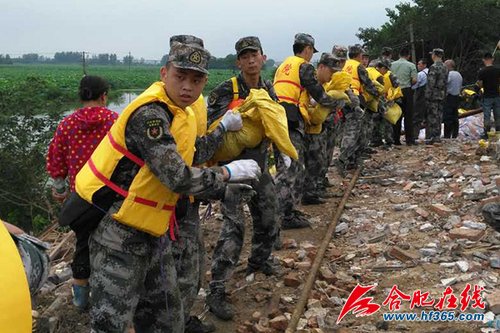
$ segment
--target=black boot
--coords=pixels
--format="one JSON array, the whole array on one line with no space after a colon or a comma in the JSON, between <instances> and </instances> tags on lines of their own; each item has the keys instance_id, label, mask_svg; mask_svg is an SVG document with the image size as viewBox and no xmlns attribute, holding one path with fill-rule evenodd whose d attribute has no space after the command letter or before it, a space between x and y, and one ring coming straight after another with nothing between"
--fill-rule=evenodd
<instances>
[{"instance_id":1,"label":"black boot","mask_svg":"<svg viewBox=\"0 0 500 333\"><path fill-rule=\"evenodd\" d=\"M231 305L227 300L225 291L225 287L218 287L212 288L211 286L209 293L206 298L206 303L212 313L217 317L221 319L226 321L231 320L234 316L234 312Z\"/></svg>"},{"instance_id":2,"label":"black boot","mask_svg":"<svg viewBox=\"0 0 500 333\"><path fill-rule=\"evenodd\" d=\"M319 196L314 194L312 195L304 195L302 199L302 204L305 205L314 205L323 204L327 202Z\"/></svg>"},{"instance_id":3,"label":"black boot","mask_svg":"<svg viewBox=\"0 0 500 333\"><path fill-rule=\"evenodd\" d=\"M301 212L296 210L292 210L291 214L284 217L281 227L281 229L285 230L290 229L294 229L310 227L311 225L307 217Z\"/></svg>"},{"instance_id":4,"label":"black boot","mask_svg":"<svg viewBox=\"0 0 500 333\"><path fill-rule=\"evenodd\" d=\"M216 328L214 324L210 322L202 322L198 317L194 316L191 316L186 324L184 332L187 333L208 333L213 332L217 329Z\"/></svg>"}]
</instances>

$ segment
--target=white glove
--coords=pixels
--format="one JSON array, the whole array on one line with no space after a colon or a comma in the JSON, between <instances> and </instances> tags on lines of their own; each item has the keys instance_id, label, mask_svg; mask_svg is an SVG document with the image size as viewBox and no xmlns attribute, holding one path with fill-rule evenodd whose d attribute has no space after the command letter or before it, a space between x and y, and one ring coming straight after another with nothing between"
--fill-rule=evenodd
<instances>
[{"instance_id":1,"label":"white glove","mask_svg":"<svg viewBox=\"0 0 500 333\"><path fill-rule=\"evenodd\" d=\"M238 112L233 112L232 110L228 110L224 115L221 121L220 122L223 126L226 132L227 131L237 131L241 129L243 125L242 122L241 114Z\"/></svg>"},{"instance_id":2,"label":"white glove","mask_svg":"<svg viewBox=\"0 0 500 333\"><path fill-rule=\"evenodd\" d=\"M229 181L235 182L239 181L248 180L257 180L261 174L261 170L257 162L253 160L249 159L243 160L237 160L230 163L224 166L228 172L229 176Z\"/></svg>"},{"instance_id":3,"label":"white glove","mask_svg":"<svg viewBox=\"0 0 500 333\"><path fill-rule=\"evenodd\" d=\"M282 153L281 154L282 158L285 166L287 170L291 165L291 158L288 156Z\"/></svg>"}]
</instances>

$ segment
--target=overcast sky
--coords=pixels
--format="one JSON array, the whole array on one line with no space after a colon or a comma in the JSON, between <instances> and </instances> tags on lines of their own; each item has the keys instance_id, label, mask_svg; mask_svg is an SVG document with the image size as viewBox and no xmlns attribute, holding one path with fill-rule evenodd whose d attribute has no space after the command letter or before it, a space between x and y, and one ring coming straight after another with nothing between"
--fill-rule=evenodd
<instances>
[{"instance_id":1,"label":"overcast sky","mask_svg":"<svg viewBox=\"0 0 500 333\"><path fill-rule=\"evenodd\" d=\"M56 51L86 51L92 53L116 53L120 59L130 51L135 58L160 59L168 50L169 36L176 34L193 34L204 39L206 48L216 57L222 57L234 52L234 44L238 38L250 35L258 36L268 57L281 61L292 52L293 37L296 32L310 33L316 40L316 48L321 51L330 51L333 44L351 44L358 41L355 35L359 27L379 27L387 21L385 8L393 8L401 0L373 0L351 1L327 0L284 1L270 0L237 1L233 0L141 0L86 0L82 1L68 0L24 0L20 1L0 0L0 54L9 54L15 56L26 53L39 53L51 57Z\"/></svg>"}]
</instances>

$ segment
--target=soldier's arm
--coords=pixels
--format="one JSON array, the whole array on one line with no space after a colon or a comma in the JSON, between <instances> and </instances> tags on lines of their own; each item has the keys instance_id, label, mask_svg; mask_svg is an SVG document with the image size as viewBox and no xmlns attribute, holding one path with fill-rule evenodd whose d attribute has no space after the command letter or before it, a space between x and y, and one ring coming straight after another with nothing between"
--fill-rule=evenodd
<instances>
[{"instance_id":1,"label":"soldier's arm","mask_svg":"<svg viewBox=\"0 0 500 333\"><path fill-rule=\"evenodd\" d=\"M319 104L325 107L332 108L336 108L341 106L342 101L336 100L327 95L324 89L317 79L315 75L315 71L312 65L307 63L301 65L299 71L300 83L314 100Z\"/></svg>"},{"instance_id":2,"label":"soldier's arm","mask_svg":"<svg viewBox=\"0 0 500 333\"><path fill-rule=\"evenodd\" d=\"M210 191L220 192L225 187L223 171L219 168L211 168L201 169L187 166L178 152L175 141L170 131L170 122L166 112L162 107L156 104L149 104L138 109L129 119L126 128L126 143L128 148L143 159L150 169L153 174L167 187L174 192L182 194L197 195Z\"/></svg>"},{"instance_id":3,"label":"soldier's arm","mask_svg":"<svg viewBox=\"0 0 500 333\"><path fill-rule=\"evenodd\" d=\"M363 86L364 90L365 90L370 94L376 97L380 96L379 95L378 92L373 83L369 77L368 73L364 67L360 65L358 67L358 76L360 81Z\"/></svg>"},{"instance_id":4,"label":"soldier's arm","mask_svg":"<svg viewBox=\"0 0 500 333\"><path fill-rule=\"evenodd\" d=\"M391 72L389 74L389 78L393 87L396 88L400 86L399 81L395 75Z\"/></svg>"}]
</instances>

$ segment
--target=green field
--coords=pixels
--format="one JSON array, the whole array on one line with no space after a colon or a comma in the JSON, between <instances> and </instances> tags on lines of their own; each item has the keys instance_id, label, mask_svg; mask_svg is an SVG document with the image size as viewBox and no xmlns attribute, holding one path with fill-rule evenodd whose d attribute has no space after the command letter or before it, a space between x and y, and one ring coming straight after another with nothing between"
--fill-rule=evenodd
<instances>
[{"instance_id":1,"label":"green field","mask_svg":"<svg viewBox=\"0 0 500 333\"><path fill-rule=\"evenodd\" d=\"M82 65L52 65L48 64L38 65L19 65L0 65L0 113L5 114L17 113L13 110L23 101L36 106L38 112L43 112L44 107L53 112L60 108L65 110L68 105L78 104L77 90L79 82L83 74ZM110 66L100 66L95 65L87 67L87 74L102 76L111 83L111 97L120 95L122 90L142 90L146 88L153 82L159 79L159 66L152 66L146 65L129 67L124 65ZM234 70L211 70L208 83L204 91L206 96L216 85L236 74ZM264 72L264 78L271 78L272 72L268 70Z\"/></svg>"}]
</instances>

